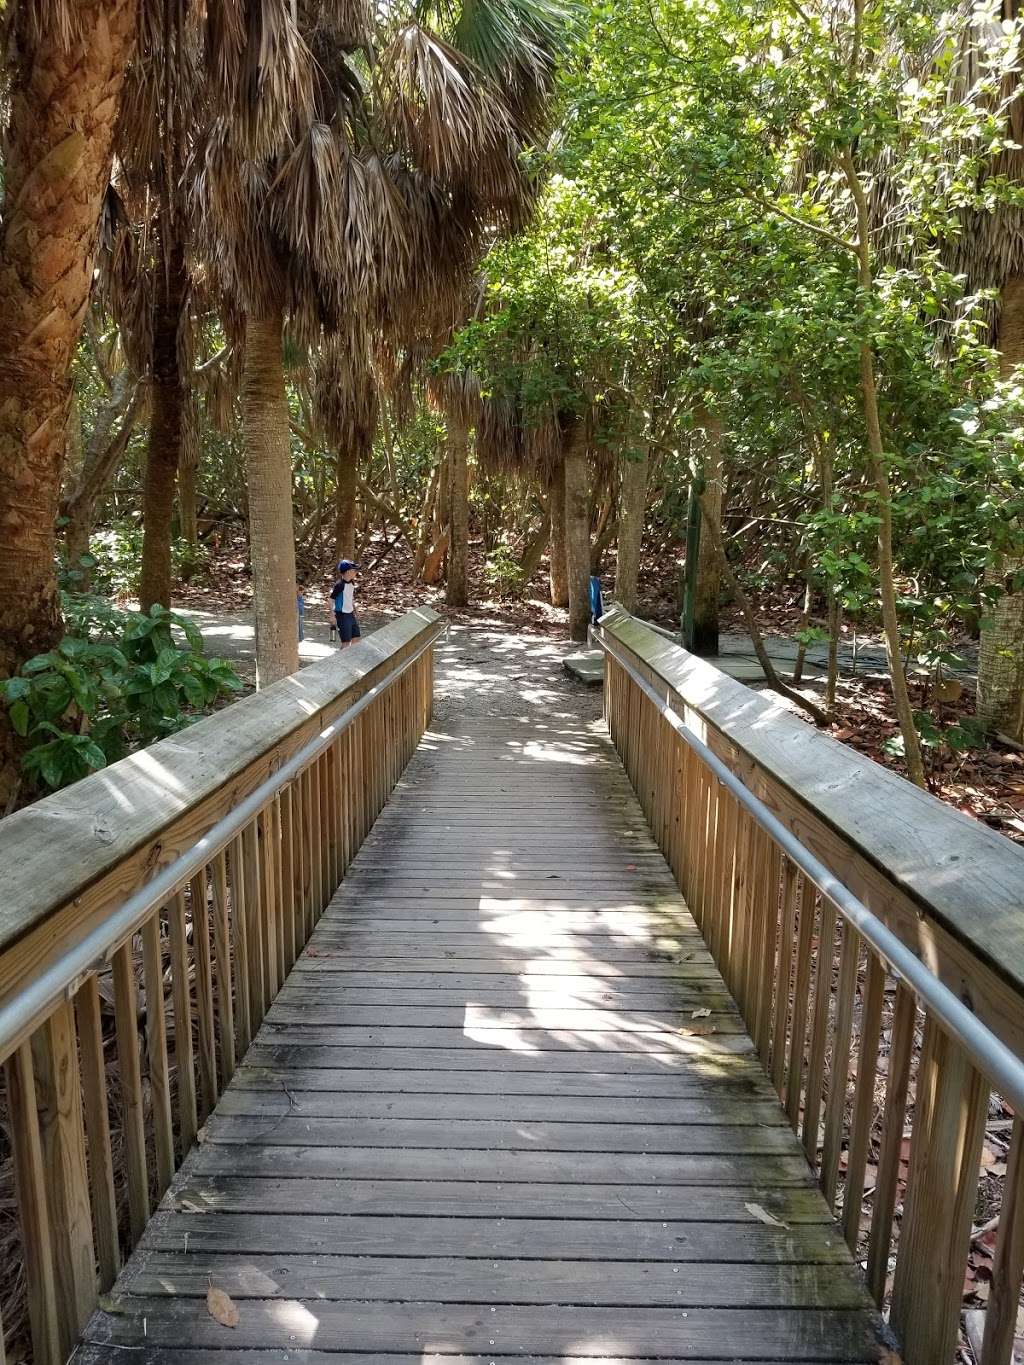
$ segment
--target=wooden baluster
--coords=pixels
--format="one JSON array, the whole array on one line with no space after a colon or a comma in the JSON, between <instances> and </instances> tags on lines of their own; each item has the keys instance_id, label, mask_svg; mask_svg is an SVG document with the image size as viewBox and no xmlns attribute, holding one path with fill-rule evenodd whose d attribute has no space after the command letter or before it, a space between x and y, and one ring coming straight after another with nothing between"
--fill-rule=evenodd
<instances>
[{"instance_id":1,"label":"wooden baluster","mask_svg":"<svg viewBox=\"0 0 1024 1365\"><path fill-rule=\"evenodd\" d=\"M760 874L755 884L755 923L757 928L759 956L754 968L757 973L756 1012L754 1018L753 1036L762 1064L767 1072L771 1037L771 1015L776 986L775 971L779 925L779 907L781 868L781 850L770 837L765 833L761 840L761 861Z\"/></svg>"},{"instance_id":2,"label":"wooden baluster","mask_svg":"<svg viewBox=\"0 0 1024 1365\"><path fill-rule=\"evenodd\" d=\"M27 1282L27 1302L35 1365L64 1365L67 1355L62 1342L58 1315L53 1243L54 1226L48 1205L48 1174L44 1163L30 1042L25 1042L5 1063L6 1094L22 1245Z\"/></svg>"},{"instance_id":3,"label":"wooden baluster","mask_svg":"<svg viewBox=\"0 0 1024 1365\"><path fill-rule=\"evenodd\" d=\"M881 1309L885 1298L892 1227L898 1191L908 1087L915 1041L916 1007L913 992L902 981L897 984L887 1076L885 1104L867 1259L867 1284L876 1303Z\"/></svg>"},{"instance_id":4,"label":"wooden baluster","mask_svg":"<svg viewBox=\"0 0 1024 1365\"><path fill-rule=\"evenodd\" d=\"M207 869L203 868L190 882L190 903L193 933L193 949L196 973L196 994L198 1027L199 1091L201 1099L200 1121L204 1120L216 1103L218 1094L217 1077L216 1036L210 937L210 918L207 895Z\"/></svg>"},{"instance_id":5,"label":"wooden baluster","mask_svg":"<svg viewBox=\"0 0 1024 1365\"><path fill-rule=\"evenodd\" d=\"M146 1012L146 1034L156 1158L157 1187L161 1193L169 1186L175 1169L174 1143L163 985L163 958L160 931L160 911L155 911L143 924L141 932L142 938Z\"/></svg>"},{"instance_id":6,"label":"wooden baluster","mask_svg":"<svg viewBox=\"0 0 1024 1365\"><path fill-rule=\"evenodd\" d=\"M256 823L256 844L259 866L261 918L260 923L260 937L264 966L264 1000L266 1011L279 991L282 980L279 951L279 908L276 864L279 859L279 846L275 840L273 801L259 813Z\"/></svg>"},{"instance_id":7,"label":"wooden baluster","mask_svg":"<svg viewBox=\"0 0 1024 1365\"><path fill-rule=\"evenodd\" d=\"M1009 1150L990 1291L986 1312L981 1365L1010 1365L1016 1328L1022 1278L1024 1274L1024 1120L1018 1115L1014 1120Z\"/></svg>"},{"instance_id":8,"label":"wooden baluster","mask_svg":"<svg viewBox=\"0 0 1024 1365\"><path fill-rule=\"evenodd\" d=\"M683 821L685 784L684 767L686 746L676 733L669 734L667 766L669 784L666 803L666 834L668 846L668 861L676 884L682 888L684 882L683 865Z\"/></svg>"},{"instance_id":9,"label":"wooden baluster","mask_svg":"<svg viewBox=\"0 0 1024 1365\"><path fill-rule=\"evenodd\" d=\"M734 941L731 968L727 983L742 1017L746 1017L749 1007L747 966L750 948L749 896L751 856L750 844L753 832L753 823L749 814L744 808L738 806L732 902L734 926Z\"/></svg>"},{"instance_id":10,"label":"wooden baluster","mask_svg":"<svg viewBox=\"0 0 1024 1365\"><path fill-rule=\"evenodd\" d=\"M218 1020L220 1028L220 1060L221 1084L226 1087L234 1072L236 1061L235 1019L231 948L231 919L229 902L226 851L220 850L212 863L212 877L214 897L214 954L216 963Z\"/></svg>"},{"instance_id":11,"label":"wooden baluster","mask_svg":"<svg viewBox=\"0 0 1024 1365\"><path fill-rule=\"evenodd\" d=\"M261 855L256 821L254 818L244 829L240 837L242 850L242 873L245 889L244 909L247 927L250 1011L253 1037L258 1030L268 1006L265 940L264 906L261 897Z\"/></svg>"},{"instance_id":12,"label":"wooden baluster","mask_svg":"<svg viewBox=\"0 0 1024 1365\"><path fill-rule=\"evenodd\" d=\"M835 1202L842 1131L847 1099L853 1013L860 960L860 936L848 923L844 923L836 1002L835 1020L828 1092L826 1104L821 1177L821 1186L830 1208Z\"/></svg>"},{"instance_id":13,"label":"wooden baluster","mask_svg":"<svg viewBox=\"0 0 1024 1365\"><path fill-rule=\"evenodd\" d=\"M48 1209L53 1231L53 1258L59 1334L65 1355L70 1354L95 1304L97 1285L76 1029L72 1004L65 999L32 1036L31 1043Z\"/></svg>"},{"instance_id":14,"label":"wooden baluster","mask_svg":"<svg viewBox=\"0 0 1024 1365\"><path fill-rule=\"evenodd\" d=\"M722 818L722 849L719 859L719 894L721 906L720 919L719 967L726 979L732 976L734 960L736 924L735 919L736 912L735 899L738 809L736 801L726 789L722 787L719 801Z\"/></svg>"},{"instance_id":15,"label":"wooden baluster","mask_svg":"<svg viewBox=\"0 0 1024 1365\"><path fill-rule=\"evenodd\" d=\"M345 758L347 750L344 734L338 738L333 747L334 761L334 801L337 856L337 884L335 890L341 885L346 871L346 817L345 784Z\"/></svg>"},{"instance_id":16,"label":"wooden baluster","mask_svg":"<svg viewBox=\"0 0 1024 1365\"><path fill-rule=\"evenodd\" d=\"M317 919L321 915L329 899L328 890L329 879L327 837L327 824L328 820L323 761L321 756L312 766L314 776L317 868Z\"/></svg>"},{"instance_id":17,"label":"wooden baluster","mask_svg":"<svg viewBox=\"0 0 1024 1365\"><path fill-rule=\"evenodd\" d=\"M242 836L238 835L232 840L230 858L231 916L234 948L233 955L235 978L237 1055L239 1059L247 1052L258 1025L258 1002L251 998L251 971L249 936L249 916L247 902L248 881L244 868L245 857Z\"/></svg>"},{"instance_id":18,"label":"wooden baluster","mask_svg":"<svg viewBox=\"0 0 1024 1365\"><path fill-rule=\"evenodd\" d=\"M115 1018L119 1075L122 1098L122 1120L126 1149L126 1171L132 1243L137 1243L141 1238L149 1218L150 1208L143 1101L139 1050L138 1003L131 939L114 952L112 963L115 998Z\"/></svg>"},{"instance_id":19,"label":"wooden baluster","mask_svg":"<svg viewBox=\"0 0 1024 1365\"><path fill-rule=\"evenodd\" d=\"M106 1069L102 1032L101 1004L97 977L90 974L75 996L82 1072L82 1086L93 1221L95 1230L100 1292L105 1293L115 1281L121 1264L118 1228L118 1216L111 1146Z\"/></svg>"},{"instance_id":20,"label":"wooden baluster","mask_svg":"<svg viewBox=\"0 0 1024 1365\"><path fill-rule=\"evenodd\" d=\"M180 890L173 897L168 910L175 1033L174 1050L177 1073L180 1149L182 1157L188 1154L195 1141L198 1124L191 1012L190 965L186 927L186 912L184 892Z\"/></svg>"},{"instance_id":21,"label":"wooden baluster","mask_svg":"<svg viewBox=\"0 0 1024 1365\"><path fill-rule=\"evenodd\" d=\"M760 1003L764 985L761 970L765 943L764 923L759 898L762 893L764 874L765 834L751 818L747 845L744 877L745 891L743 905L745 924L745 951L742 971L744 1006L744 1019L753 1039L760 1010Z\"/></svg>"},{"instance_id":22,"label":"wooden baluster","mask_svg":"<svg viewBox=\"0 0 1024 1365\"><path fill-rule=\"evenodd\" d=\"M851 1251L856 1251L860 1230L861 1209L864 1191L866 1165L871 1128L874 1116L874 1095L886 977L885 968L870 947L867 951L867 972L862 1001L859 1050L845 1185L843 1217L844 1232Z\"/></svg>"},{"instance_id":23,"label":"wooden baluster","mask_svg":"<svg viewBox=\"0 0 1024 1365\"><path fill-rule=\"evenodd\" d=\"M336 746L332 745L323 754L323 783L325 803L325 838L326 844L327 904L336 892L340 879L337 855L336 788Z\"/></svg>"},{"instance_id":24,"label":"wooden baluster","mask_svg":"<svg viewBox=\"0 0 1024 1365\"><path fill-rule=\"evenodd\" d=\"M720 958L720 941L721 931L720 916L721 904L719 896L720 815L723 803L721 785L712 779L708 801L708 854L705 866L703 905L703 934L716 963Z\"/></svg>"},{"instance_id":25,"label":"wooden baluster","mask_svg":"<svg viewBox=\"0 0 1024 1365\"><path fill-rule=\"evenodd\" d=\"M971 1064L960 1045L946 1035L930 1016L926 1016L923 1047L919 1065L911 1156L892 1300L891 1321L904 1346L905 1365L923 1365L952 1359L956 1343L964 1275L977 1188L989 1090L987 1083Z\"/></svg>"},{"instance_id":26,"label":"wooden baluster","mask_svg":"<svg viewBox=\"0 0 1024 1365\"><path fill-rule=\"evenodd\" d=\"M770 1073L773 1085L781 1100L785 1094L785 1074L787 1034L793 985L793 959L797 893L798 889L797 870L789 858L782 858L781 914L775 975L775 995L771 1042Z\"/></svg>"},{"instance_id":27,"label":"wooden baluster","mask_svg":"<svg viewBox=\"0 0 1024 1365\"><path fill-rule=\"evenodd\" d=\"M822 898L815 976L814 999L802 1138L805 1154L812 1167L818 1167L819 1124L824 1082L824 1067L828 1036L829 1012L832 984L836 915L835 906L825 898Z\"/></svg>"},{"instance_id":28,"label":"wooden baluster","mask_svg":"<svg viewBox=\"0 0 1024 1365\"><path fill-rule=\"evenodd\" d=\"M281 860L281 915L284 962L286 973L291 971L297 957L305 945L304 938L298 931L296 907L295 865L294 848L295 837L293 807L295 784L291 784L281 792L278 807L278 818L280 822Z\"/></svg>"},{"instance_id":29,"label":"wooden baluster","mask_svg":"<svg viewBox=\"0 0 1024 1365\"><path fill-rule=\"evenodd\" d=\"M806 1044L811 965L811 954L816 906L816 887L804 877L801 890L796 952L796 975L793 999L793 1015L785 1101L786 1112L794 1132L798 1129L800 1104Z\"/></svg>"}]
</instances>

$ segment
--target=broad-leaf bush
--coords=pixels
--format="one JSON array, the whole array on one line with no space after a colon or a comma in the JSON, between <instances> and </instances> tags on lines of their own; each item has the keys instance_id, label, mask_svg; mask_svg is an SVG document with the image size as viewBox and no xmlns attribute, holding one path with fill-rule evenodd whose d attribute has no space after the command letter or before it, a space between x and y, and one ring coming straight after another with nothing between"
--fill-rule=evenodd
<instances>
[{"instance_id":1,"label":"broad-leaf bush","mask_svg":"<svg viewBox=\"0 0 1024 1365\"><path fill-rule=\"evenodd\" d=\"M68 595L65 600L65 618L70 629L56 648L27 660L19 675L0 683L0 694L7 707L13 729L28 742L22 758L23 771L34 786L55 791L141 747L183 728L243 685L227 661L205 657L202 637L191 622L157 605L147 614L114 610L99 597Z\"/></svg>"}]
</instances>

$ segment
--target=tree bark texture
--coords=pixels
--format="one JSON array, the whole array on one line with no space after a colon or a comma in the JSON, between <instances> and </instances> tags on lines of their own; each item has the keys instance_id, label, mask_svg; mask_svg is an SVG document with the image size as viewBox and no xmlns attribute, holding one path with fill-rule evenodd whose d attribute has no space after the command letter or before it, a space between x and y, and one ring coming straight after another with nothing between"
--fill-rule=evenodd
<instances>
[{"instance_id":1,"label":"tree bark texture","mask_svg":"<svg viewBox=\"0 0 1024 1365\"><path fill-rule=\"evenodd\" d=\"M290 430L282 357L283 319L280 312L270 316L247 318L242 396L248 491L250 552L252 568L258 687L266 686L297 671L298 661L295 554L293 524Z\"/></svg>"},{"instance_id":2,"label":"tree bark texture","mask_svg":"<svg viewBox=\"0 0 1024 1365\"><path fill-rule=\"evenodd\" d=\"M623 460L621 470L621 484L619 510L617 562L615 584L615 600L627 611L635 614L637 603L641 548L644 525L649 459L649 453L646 446L640 458Z\"/></svg>"},{"instance_id":3,"label":"tree bark texture","mask_svg":"<svg viewBox=\"0 0 1024 1365\"><path fill-rule=\"evenodd\" d=\"M590 511L585 426L578 420L564 438L565 532L569 612L569 632L571 640L584 642L587 638L590 615L589 579L590 575Z\"/></svg>"},{"instance_id":4,"label":"tree bark texture","mask_svg":"<svg viewBox=\"0 0 1024 1365\"><path fill-rule=\"evenodd\" d=\"M1019 743L1024 743L1024 592L1003 591L991 608L982 611L977 692L977 715L988 731L1000 733ZM1001 292L998 340L1001 376L1007 380L1019 365L1024 364L1024 277L1014 277L1006 282ZM986 585L998 587L1012 586L1012 578L1024 568L1024 559L996 552L987 568Z\"/></svg>"},{"instance_id":5,"label":"tree bark texture","mask_svg":"<svg viewBox=\"0 0 1024 1365\"><path fill-rule=\"evenodd\" d=\"M188 280L183 243L178 233L163 234L165 261L157 260L155 285L156 293L153 328L151 420L143 489L143 543L139 595L141 609L147 613L154 604L170 607L172 587L172 524L179 467L181 461L185 428L186 392L179 357L179 335L187 306Z\"/></svg>"},{"instance_id":6,"label":"tree bark texture","mask_svg":"<svg viewBox=\"0 0 1024 1365\"><path fill-rule=\"evenodd\" d=\"M697 580L694 614L693 653L707 657L717 656L719 650L719 609L721 574L721 560L709 536L702 533L698 549ZM704 483L701 505L713 516L716 526L722 523L724 471L722 422L717 414L703 407L695 413L697 427L703 434L702 466Z\"/></svg>"},{"instance_id":7,"label":"tree bark texture","mask_svg":"<svg viewBox=\"0 0 1024 1365\"><path fill-rule=\"evenodd\" d=\"M0 678L15 672L26 659L56 643L62 630L55 567L55 526L71 392L69 372L88 303L102 199L109 180L113 140L125 72L137 39L137 0L77 0L70 37L62 38L53 6L19 6L9 41L17 59L8 91L9 117L4 156L4 207L0 249L0 463L5 475L0 484ZM14 741L4 711L0 717L0 811L15 784Z\"/></svg>"},{"instance_id":8,"label":"tree bark texture","mask_svg":"<svg viewBox=\"0 0 1024 1365\"><path fill-rule=\"evenodd\" d=\"M567 567L564 470L559 468L551 479L548 490L550 515L549 577L551 605L559 607L568 606L568 586Z\"/></svg>"},{"instance_id":9,"label":"tree bark texture","mask_svg":"<svg viewBox=\"0 0 1024 1365\"><path fill-rule=\"evenodd\" d=\"M357 457L352 450L338 450L336 462L335 550L335 563L344 558L356 560L356 525L358 480L359 474Z\"/></svg>"},{"instance_id":10,"label":"tree bark texture","mask_svg":"<svg viewBox=\"0 0 1024 1365\"><path fill-rule=\"evenodd\" d=\"M468 432L460 417L449 414L447 418L447 437L449 466L450 532L446 594L446 604L458 608L468 605L469 503Z\"/></svg>"}]
</instances>

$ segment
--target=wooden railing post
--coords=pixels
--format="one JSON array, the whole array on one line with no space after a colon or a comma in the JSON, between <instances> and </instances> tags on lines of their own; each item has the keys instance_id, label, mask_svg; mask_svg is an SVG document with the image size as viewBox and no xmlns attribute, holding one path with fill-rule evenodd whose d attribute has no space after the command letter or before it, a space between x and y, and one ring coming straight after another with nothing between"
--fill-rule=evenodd
<instances>
[{"instance_id":1,"label":"wooden railing post","mask_svg":"<svg viewBox=\"0 0 1024 1365\"><path fill-rule=\"evenodd\" d=\"M48 1210L54 1231L53 1258L59 1341L65 1357L70 1353L94 1305L96 1293L96 1274L76 1030L72 1006L66 1000L51 1014L44 1025L33 1034L32 1049Z\"/></svg>"}]
</instances>

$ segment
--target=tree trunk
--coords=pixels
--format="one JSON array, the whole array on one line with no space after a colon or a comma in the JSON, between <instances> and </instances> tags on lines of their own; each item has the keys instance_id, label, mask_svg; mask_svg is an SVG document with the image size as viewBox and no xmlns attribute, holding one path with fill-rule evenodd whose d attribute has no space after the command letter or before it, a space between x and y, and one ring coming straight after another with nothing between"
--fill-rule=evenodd
<instances>
[{"instance_id":1,"label":"tree trunk","mask_svg":"<svg viewBox=\"0 0 1024 1365\"><path fill-rule=\"evenodd\" d=\"M548 488L550 519L549 578L551 605L558 607L568 606L568 593L564 470L558 469L551 480Z\"/></svg>"},{"instance_id":2,"label":"tree trunk","mask_svg":"<svg viewBox=\"0 0 1024 1365\"><path fill-rule=\"evenodd\" d=\"M293 523L290 429L282 359L283 321L281 312L262 318L247 317L242 392L243 429L245 438L258 688L266 686L297 671L298 661L295 553Z\"/></svg>"},{"instance_id":3,"label":"tree trunk","mask_svg":"<svg viewBox=\"0 0 1024 1365\"><path fill-rule=\"evenodd\" d=\"M719 612L721 561L709 536L703 535L699 542L692 647L694 653L708 658L719 653ZM723 512L723 483L722 422L717 414L701 406L695 414L696 425L705 438L702 459L704 491L701 497L701 507L713 516L715 525L721 525Z\"/></svg>"},{"instance_id":4,"label":"tree trunk","mask_svg":"<svg viewBox=\"0 0 1024 1365\"><path fill-rule=\"evenodd\" d=\"M589 579L590 575L590 516L585 427L582 421L577 421L565 438L564 472L565 486L565 529L570 638L575 641L586 641L590 617Z\"/></svg>"},{"instance_id":5,"label":"tree trunk","mask_svg":"<svg viewBox=\"0 0 1024 1365\"><path fill-rule=\"evenodd\" d=\"M198 547L198 523L196 489L196 480L197 468L192 462L186 462L179 468L178 483L178 500L181 538L195 551Z\"/></svg>"},{"instance_id":6,"label":"tree trunk","mask_svg":"<svg viewBox=\"0 0 1024 1365\"><path fill-rule=\"evenodd\" d=\"M870 339L864 338L859 348L861 398L867 437L869 471L877 492L878 538L878 565L881 612L895 708L904 745L909 779L921 788L926 787L922 750L913 715L902 658L895 581L893 545L891 492L885 458L876 390L874 353ZM848 149L843 156L844 173L857 210L858 232L857 244L858 278L861 290L869 297L874 287L870 241L870 218L866 195L851 154Z\"/></svg>"},{"instance_id":7,"label":"tree trunk","mask_svg":"<svg viewBox=\"0 0 1024 1365\"><path fill-rule=\"evenodd\" d=\"M89 549L97 502L122 461L134 428L141 403L143 386L126 368L113 377L109 396L98 416L79 466L76 478L61 506L61 513L67 520L65 531L65 555L68 566L74 569ZM77 568L80 575L77 584L82 590L89 590L91 575L89 569ZM119 419L120 425L115 432L114 425Z\"/></svg>"},{"instance_id":8,"label":"tree trunk","mask_svg":"<svg viewBox=\"0 0 1024 1365\"><path fill-rule=\"evenodd\" d=\"M539 567L545 549L549 543L550 535L550 518L546 512L538 529L526 545L520 560L520 573L523 593L525 593L531 580Z\"/></svg>"},{"instance_id":9,"label":"tree trunk","mask_svg":"<svg viewBox=\"0 0 1024 1365\"><path fill-rule=\"evenodd\" d=\"M356 523L358 476L357 459L352 451L338 451L336 465L335 548L336 563L345 558L355 561L356 556Z\"/></svg>"},{"instance_id":10,"label":"tree trunk","mask_svg":"<svg viewBox=\"0 0 1024 1365\"><path fill-rule=\"evenodd\" d=\"M617 561L615 584L615 599L627 612L636 613L640 558L644 526L649 459L649 453L646 446L640 459L627 459L622 462Z\"/></svg>"},{"instance_id":11,"label":"tree trunk","mask_svg":"<svg viewBox=\"0 0 1024 1365\"><path fill-rule=\"evenodd\" d=\"M449 463L450 535L446 597L448 606L459 608L468 606L469 497L468 432L461 418L449 415L447 419L447 434Z\"/></svg>"},{"instance_id":12,"label":"tree trunk","mask_svg":"<svg viewBox=\"0 0 1024 1365\"><path fill-rule=\"evenodd\" d=\"M435 509L439 483L440 464L435 464L431 470L419 517L413 567L414 576L421 574L430 544L437 538L432 533L435 523Z\"/></svg>"},{"instance_id":13,"label":"tree trunk","mask_svg":"<svg viewBox=\"0 0 1024 1365\"><path fill-rule=\"evenodd\" d=\"M55 644L62 631L55 565L55 527L71 391L69 373L83 322L91 285L101 205L109 179L113 140L125 71L136 43L136 0L79 0L71 9L71 37L60 37L60 6L19 5L8 42L15 66L6 91L8 127L4 150L4 208L0 242L0 461L5 476L0 483L0 679L16 672L25 660ZM4 708L0 708L0 814L17 786L16 743Z\"/></svg>"},{"instance_id":14,"label":"tree trunk","mask_svg":"<svg viewBox=\"0 0 1024 1365\"><path fill-rule=\"evenodd\" d=\"M987 731L1001 734L1017 743L1024 743L1024 593L1004 590L991 608L982 611L977 692L977 714ZM1001 292L998 343L1002 379L1009 379L1018 365L1024 364L1024 277L1014 277L1005 283ZM995 587L1012 586L1012 577L1024 570L1024 558L994 553L985 575L987 585Z\"/></svg>"},{"instance_id":15,"label":"tree trunk","mask_svg":"<svg viewBox=\"0 0 1024 1365\"><path fill-rule=\"evenodd\" d=\"M143 542L139 597L142 610L147 613L154 604L170 607L172 572L172 522L179 465L181 460L185 427L186 393L180 366L179 335L187 302L188 280L183 241L164 216L160 221L165 260L158 258L155 270L156 302L153 333L151 421L143 489Z\"/></svg>"}]
</instances>

